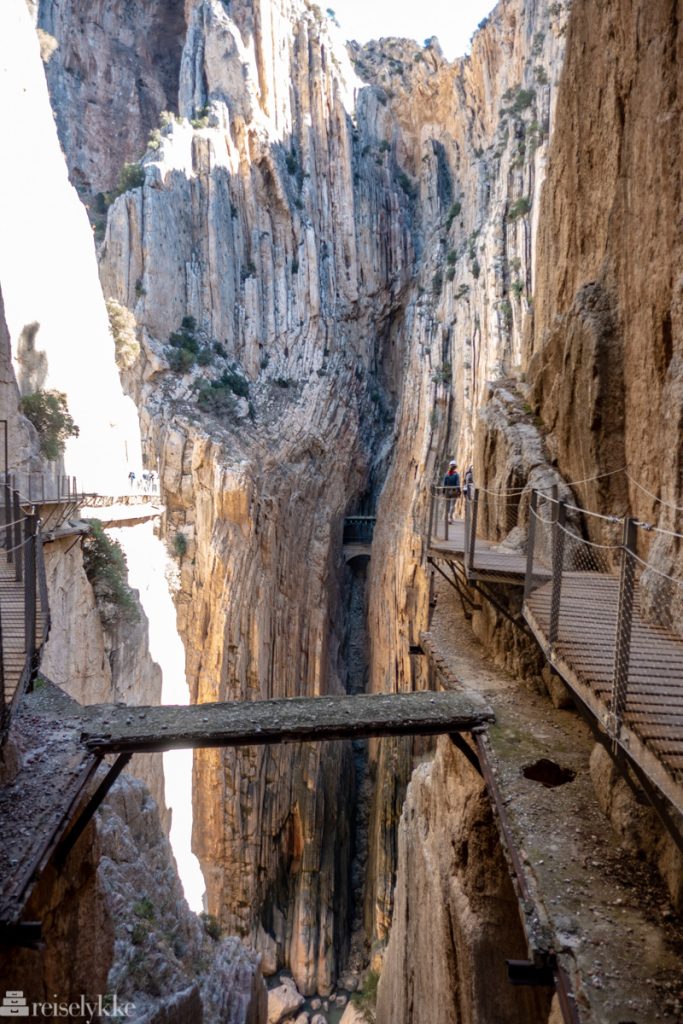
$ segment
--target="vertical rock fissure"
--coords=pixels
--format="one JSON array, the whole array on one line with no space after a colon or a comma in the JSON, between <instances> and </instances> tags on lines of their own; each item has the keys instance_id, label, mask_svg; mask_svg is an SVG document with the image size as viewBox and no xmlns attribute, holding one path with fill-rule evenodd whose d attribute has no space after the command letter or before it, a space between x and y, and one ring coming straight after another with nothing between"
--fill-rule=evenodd
<instances>
[{"instance_id":1,"label":"vertical rock fissure","mask_svg":"<svg viewBox=\"0 0 683 1024\"><path fill-rule=\"evenodd\" d=\"M349 895L349 922L348 951L345 968L355 973L365 966L368 944L363 922L363 900L368 859L370 792L368 741L360 739L352 742L354 779L352 792L353 803L350 809L351 849L351 871ZM369 665L367 624L367 559L355 558L349 565L346 576L347 610L346 658L346 689L349 694L365 693L367 689Z\"/></svg>"}]
</instances>

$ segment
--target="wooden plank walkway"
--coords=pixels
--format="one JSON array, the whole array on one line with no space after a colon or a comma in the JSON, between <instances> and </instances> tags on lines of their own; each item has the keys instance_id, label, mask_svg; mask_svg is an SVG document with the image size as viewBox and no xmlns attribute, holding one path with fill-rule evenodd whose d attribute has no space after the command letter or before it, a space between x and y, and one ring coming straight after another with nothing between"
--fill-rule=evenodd
<instances>
[{"instance_id":1,"label":"wooden plank walkway","mask_svg":"<svg viewBox=\"0 0 683 1024\"><path fill-rule=\"evenodd\" d=\"M7 563L5 554L0 548L0 617L2 625L2 646L5 692L5 704L10 705L22 680L22 675L27 667L24 632L25 628L24 615L24 584L15 580L15 565ZM36 646L42 642L44 618L37 595L36 628Z\"/></svg>"},{"instance_id":2,"label":"wooden plank walkway","mask_svg":"<svg viewBox=\"0 0 683 1024\"><path fill-rule=\"evenodd\" d=\"M458 519L446 525L442 515L435 522L428 554L450 560L452 556L463 564L468 580L472 580L523 585L526 572L526 556L517 552L503 548L497 544L477 538L473 564L469 565L465 556L465 520Z\"/></svg>"},{"instance_id":3,"label":"wooden plank walkway","mask_svg":"<svg viewBox=\"0 0 683 1024\"><path fill-rule=\"evenodd\" d=\"M620 740L648 776L683 815L683 639L660 626L648 623L639 610L636 589L630 653L627 694ZM528 596L524 606L524 616L550 662L602 724L609 727L613 682L619 582L616 577L590 572L567 572L563 574L557 642L551 647L548 642L552 591L551 583L543 584Z\"/></svg>"},{"instance_id":4,"label":"wooden plank walkway","mask_svg":"<svg viewBox=\"0 0 683 1024\"><path fill-rule=\"evenodd\" d=\"M329 740L392 735L435 735L469 730L493 721L493 713L482 700L471 694L423 691L411 693L374 694L295 698L263 701L217 703L186 706L140 707L104 706L86 709L83 722L83 742L87 748L99 753L157 751L179 748L233 746Z\"/></svg>"}]
</instances>

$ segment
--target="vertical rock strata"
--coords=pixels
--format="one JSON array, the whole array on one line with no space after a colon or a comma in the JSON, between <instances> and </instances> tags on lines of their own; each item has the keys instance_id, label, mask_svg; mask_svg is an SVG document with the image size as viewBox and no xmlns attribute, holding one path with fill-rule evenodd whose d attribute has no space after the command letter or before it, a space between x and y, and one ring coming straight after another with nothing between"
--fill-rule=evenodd
<instances>
[{"instance_id":1,"label":"vertical rock strata","mask_svg":"<svg viewBox=\"0 0 683 1024\"><path fill-rule=\"evenodd\" d=\"M511 987L507 981L504 957L525 959L527 951L517 912L517 905L483 781L445 739L441 739L434 762L418 767L409 785L401 821L394 915L378 996L377 1024L457 1024L467 1021L526 1024L548 1018L550 995L547 991Z\"/></svg>"},{"instance_id":2,"label":"vertical rock strata","mask_svg":"<svg viewBox=\"0 0 683 1024\"><path fill-rule=\"evenodd\" d=\"M148 456L159 465L167 510L166 533L180 560L178 611L194 700L330 693L345 688L341 531L343 514L382 489L369 580L370 688L407 690L426 683L408 647L427 620L427 587L421 564L426 483L440 472L439 458L446 444L471 458L475 412L489 377L518 370L533 305L535 205L542 180L567 16L566 6L503 1L474 41L471 58L449 65L434 40L425 48L393 39L350 49L353 67L330 22L315 7L293 0L261 4L187 0L176 118L167 118L143 160L144 185L125 192L111 207L100 259L105 293L134 311L142 343L141 359L127 378L140 408ZM332 745L223 753L209 750L196 756L195 844L207 878L210 908L230 928L252 937L278 961L289 963L303 992L329 991L344 950L350 849L347 806L353 787L350 749ZM413 758L408 744L371 745L375 798L368 840L367 934L385 942L391 918L399 810ZM63 20L59 47L87 55L88 35ZM76 94L52 86L58 116L75 115ZM173 353L185 317L197 361ZM84 154L97 151L90 126L82 144Z\"/></svg>"},{"instance_id":3,"label":"vertical rock strata","mask_svg":"<svg viewBox=\"0 0 683 1024\"><path fill-rule=\"evenodd\" d=\"M680 506L681 395L681 159L681 24L675 5L642 3L637 0L615 0L596 6L582 1L575 3L568 30L568 56L558 97L557 124L539 222L537 306L529 350L532 391L562 471L572 480L627 467L631 475L664 500ZM627 501L635 515L655 521L659 513L648 496L619 476L577 488L584 505L607 512Z\"/></svg>"},{"instance_id":4,"label":"vertical rock strata","mask_svg":"<svg viewBox=\"0 0 683 1024\"><path fill-rule=\"evenodd\" d=\"M202 2L191 10L180 84L180 111L193 120L170 125L158 151L146 157L146 187L124 194L112 208L102 252L102 276L105 292L134 309L144 343L137 389L150 449L159 456L169 540L182 548L178 608L194 700L248 699L341 691L344 687L341 537L342 516L373 480L373 450L391 423L392 386L382 358L384 346L400 349L386 326L405 289L413 252L410 200L386 168L373 164L366 181L357 174L358 150L375 138L373 125L353 126L350 91L355 76L342 49L335 51L327 23L314 8L284 5L262 21L249 7ZM345 942L350 863L349 798L353 785L350 747L332 746L198 754L196 761L195 844L207 879L210 909L230 928L251 936L291 966L302 991L330 991ZM213 348L208 367L191 371L200 390L227 373L250 381L248 394L202 416L188 376L168 371L166 341L188 315ZM374 110L379 104L373 93L364 102Z\"/></svg>"},{"instance_id":5,"label":"vertical rock strata","mask_svg":"<svg viewBox=\"0 0 683 1024\"><path fill-rule=\"evenodd\" d=\"M30 1002L74 1002L82 997L95 1006L100 995L107 1006L115 992L119 1006L133 1003L128 1018L176 1024L201 1020L209 1024L264 1024L266 1017L266 992L257 957L247 953L236 939L209 935L185 902L168 840L162 830L153 800L142 783L123 774L60 872L47 871L31 898L27 912L43 923L44 944L38 951L16 950L0 959L0 979L6 989L21 989Z\"/></svg>"}]
</instances>

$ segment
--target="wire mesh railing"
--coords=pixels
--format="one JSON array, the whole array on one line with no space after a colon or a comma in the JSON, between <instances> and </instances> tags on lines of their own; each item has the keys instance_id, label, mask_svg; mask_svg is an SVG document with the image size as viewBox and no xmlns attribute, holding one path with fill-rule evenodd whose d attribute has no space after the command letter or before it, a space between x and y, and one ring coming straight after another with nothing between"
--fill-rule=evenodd
<instances>
[{"instance_id":1,"label":"wire mesh railing","mask_svg":"<svg viewBox=\"0 0 683 1024\"><path fill-rule=\"evenodd\" d=\"M535 492L531 500L525 585L525 607L545 639L546 654L552 662L561 663L570 674L593 693L603 705L602 723L613 741L624 743L625 731L635 733L669 768L673 775L683 778L683 724L683 641L676 628L675 606L683 607L683 580L670 576L638 554L638 522L628 517L600 516L602 543L591 542L567 524L568 506L554 496Z\"/></svg>"},{"instance_id":2,"label":"wire mesh railing","mask_svg":"<svg viewBox=\"0 0 683 1024\"><path fill-rule=\"evenodd\" d=\"M444 546L446 550L463 555L464 567L469 574L481 569L494 580L497 575L510 576L510 560L520 561L523 543L522 536L515 537L516 528L525 524L531 491L482 491L470 483L462 489L440 485L431 487L427 537L428 548ZM515 565L512 571L521 579L523 575L523 559L519 566ZM486 564L479 565L482 557Z\"/></svg>"},{"instance_id":3,"label":"wire mesh railing","mask_svg":"<svg viewBox=\"0 0 683 1024\"><path fill-rule=\"evenodd\" d=\"M343 544L372 544L374 529L376 522L376 516L372 515L354 515L345 517L343 527Z\"/></svg>"},{"instance_id":4,"label":"wire mesh railing","mask_svg":"<svg viewBox=\"0 0 683 1024\"><path fill-rule=\"evenodd\" d=\"M9 483L10 487L18 493L22 504L43 504L57 502L73 502L80 497L76 476L45 472L10 471L5 482Z\"/></svg>"},{"instance_id":5,"label":"wire mesh railing","mask_svg":"<svg viewBox=\"0 0 683 1024\"><path fill-rule=\"evenodd\" d=\"M3 500L0 506L0 739L4 739L12 711L20 697L32 683L37 668L39 653L47 638L50 626L47 580L43 551L43 540L40 520L33 507L27 512L25 500L6 478L2 486Z\"/></svg>"}]
</instances>

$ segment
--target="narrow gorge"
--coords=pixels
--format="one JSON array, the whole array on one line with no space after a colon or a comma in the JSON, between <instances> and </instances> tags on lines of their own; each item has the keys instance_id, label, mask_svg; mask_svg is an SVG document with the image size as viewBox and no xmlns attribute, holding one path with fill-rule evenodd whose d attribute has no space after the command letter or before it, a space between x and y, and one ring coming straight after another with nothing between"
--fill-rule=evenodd
<instances>
[{"instance_id":1,"label":"narrow gorge","mask_svg":"<svg viewBox=\"0 0 683 1024\"><path fill-rule=\"evenodd\" d=\"M241 702L451 691L479 716L475 728L357 733L352 740L266 742L187 744L108 746L29 873L20 916L0 916L0 986L35 1005L108 995L125 1019L150 1023L457 1024L647 1024L683 1020L683 837L680 634L681 389L681 21L677 0L500 0L474 33L468 55L449 61L436 38L346 42L334 11L300 0L9 0L0 16L0 104L20 122L0 204L0 398L8 448L5 494L17 488L13 515L38 513L45 590L25 600L49 607L49 634L18 698L3 700L0 810L8 836L25 775L44 773L48 808L51 750L75 744L66 771L71 780L87 737L142 727L149 706ZM579 571L613 580L621 596L614 643L641 613L671 644L657 701L668 717L659 754L614 730L615 696L604 717L570 676L555 633L545 648L530 600L539 583L569 587ZM30 398L61 393L77 426L52 454ZM466 541L450 543L452 497L440 487L452 459L474 482L454 507ZM472 570L478 542L517 568L485 575ZM567 554L539 553L544 526L568 529ZM640 693L650 694L656 670L634 656ZM640 597L623 613L623 592L636 579ZM629 578L619 560L631 543L637 564ZM582 604L597 622L605 602L589 595ZM2 546L13 552L7 497ZM67 501L59 488L67 474L78 476ZM23 855L7 845L7 877Z\"/></svg>"}]
</instances>

